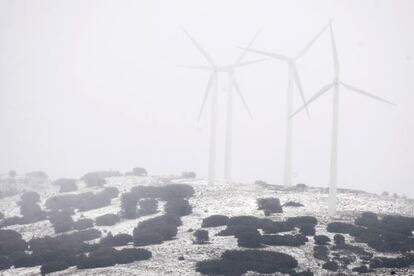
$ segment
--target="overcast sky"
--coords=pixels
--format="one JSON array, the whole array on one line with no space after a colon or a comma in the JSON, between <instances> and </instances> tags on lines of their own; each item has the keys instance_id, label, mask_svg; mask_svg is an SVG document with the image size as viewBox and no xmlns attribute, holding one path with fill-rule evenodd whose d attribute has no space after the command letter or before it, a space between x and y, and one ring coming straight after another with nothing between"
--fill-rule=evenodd
<instances>
[{"instance_id":1,"label":"overcast sky","mask_svg":"<svg viewBox=\"0 0 414 276\"><path fill-rule=\"evenodd\" d=\"M181 30L186 28L220 64L233 63L240 53L238 46L244 46L257 31L262 30L253 47L294 56L331 18L337 40L342 80L396 103L396 108L345 90L340 90L339 159L339 186L381 192L385 190L414 197L414 1L407 0L303 1L212 0L206 1L120 1L0 0L0 173L14 168L21 173L34 170L45 170L52 177L78 177L87 171L103 169L128 170L135 166L144 166L152 174L177 174L185 170L192 170L202 177L207 175L209 120L208 107L199 124L197 117L208 76L207 72L186 70L177 66L185 64L205 65L207 63ZM282 184L287 80L288 69L286 64L271 60L238 70L237 76L254 118L250 119L237 98L235 102L233 148L233 179L243 181L265 180L270 183ZM331 95L327 94L310 107L311 119L302 113L294 119L294 137L293 160L294 182L317 186L328 186L331 121ZM306 96L310 97L333 77L332 56L327 32L298 64ZM221 76L219 96L220 103L217 158L217 176L223 177L225 79ZM300 107L299 94L295 90L295 107ZM258 59L258 55L248 54L246 60Z\"/></svg>"}]
</instances>

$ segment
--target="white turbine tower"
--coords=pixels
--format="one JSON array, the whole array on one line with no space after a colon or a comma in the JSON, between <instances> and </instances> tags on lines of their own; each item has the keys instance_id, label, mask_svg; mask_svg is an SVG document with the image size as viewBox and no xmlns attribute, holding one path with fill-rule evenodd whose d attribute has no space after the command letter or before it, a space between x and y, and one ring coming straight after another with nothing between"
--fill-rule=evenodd
<instances>
[{"instance_id":1,"label":"white turbine tower","mask_svg":"<svg viewBox=\"0 0 414 276\"><path fill-rule=\"evenodd\" d=\"M288 81L287 100L286 119L285 155L284 166L284 182L285 186L292 186L292 120L291 115L293 111L293 93L294 85L295 83L299 92L304 105L306 102L302 86L297 69L297 60L304 56L311 47L324 32L328 26L327 24L302 50L298 52L297 56L287 56L276 53L257 50L246 48L242 48L248 51L256 53L281 61L285 62L288 66L289 70ZM308 109L307 111L309 116Z\"/></svg>"},{"instance_id":2,"label":"white turbine tower","mask_svg":"<svg viewBox=\"0 0 414 276\"><path fill-rule=\"evenodd\" d=\"M330 216L334 216L336 212L336 197L338 161L338 130L339 108L339 87L341 86L362 95L393 105L393 103L364 91L340 80L339 73L339 62L336 45L331 22L329 24L333 55L334 71L334 78L332 82L324 86L311 98L300 108L291 115L292 117L305 108L332 88L333 96L333 102L332 104L333 108L331 146L330 172L329 187L329 195L328 212Z\"/></svg>"},{"instance_id":3,"label":"white turbine tower","mask_svg":"<svg viewBox=\"0 0 414 276\"><path fill-rule=\"evenodd\" d=\"M213 59L195 39L186 31L184 31L189 38L204 57L209 65L193 66L182 66L191 69L210 71L210 76L207 83L204 96L198 118L199 121L209 96L211 92L210 134L209 157L209 175L208 177L210 185L214 183L215 175L215 151L216 135L217 111L218 72L227 73L228 84L226 129L225 144L225 179L229 184L231 181L231 152L232 130L233 97L233 87L234 87L243 105L250 117L251 117L250 111L241 91L240 87L235 77L235 70L238 68L262 61L265 59L242 62L246 54L245 50L234 63L228 65L218 66ZM250 47L257 36L257 33L247 46Z\"/></svg>"}]
</instances>

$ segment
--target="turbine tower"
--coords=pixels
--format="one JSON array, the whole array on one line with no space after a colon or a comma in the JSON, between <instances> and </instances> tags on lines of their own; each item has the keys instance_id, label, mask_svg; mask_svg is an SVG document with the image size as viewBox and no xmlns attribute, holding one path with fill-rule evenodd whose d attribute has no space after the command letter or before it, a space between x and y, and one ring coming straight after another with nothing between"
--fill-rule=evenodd
<instances>
[{"instance_id":1,"label":"turbine tower","mask_svg":"<svg viewBox=\"0 0 414 276\"><path fill-rule=\"evenodd\" d=\"M300 93L301 98L304 105L306 102L302 86L297 69L297 60L306 54L306 53L324 32L328 26L327 24L302 50L298 52L297 56L287 56L276 53L257 50L246 48L242 48L248 51L253 52L284 62L288 65L288 83L287 98L286 121L285 153L284 168L284 186L292 186L292 120L291 115L293 111L293 91L295 83ZM306 110L308 114L309 117L309 112Z\"/></svg>"},{"instance_id":2,"label":"turbine tower","mask_svg":"<svg viewBox=\"0 0 414 276\"><path fill-rule=\"evenodd\" d=\"M332 218L336 213L336 191L337 187L338 155L338 132L339 110L339 99L340 91L339 89L341 86L349 90L357 93L388 104L394 105L394 104L386 100L371 94L352 85L346 83L341 80L339 74L339 62L336 44L331 21L329 24L333 56L334 72L334 77L332 82L324 86L300 108L291 115L291 118L310 104L333 88L332 91L333 95L332 100L332 123L331 146L330 168L329 189L328 209L328 213Z\"/></svg>"},{"instance_id":3,"label":"turbine tower","mask_svg":"<svg viewBox=\"0 0 414 276\"><path fill-rule=\"evenodd\" d=\"M226 73L228 81L227 94L226 134L225 139L225 178L227 183L231 183L231 152L232 130L233 100L233 87L234 87L243 105L250 117L252 117L248 106L245 100L235 76L236 69L259 62L264 61L264 59L242 62L246 54L244 50L239 57L233 64L218 66L213 59L205 50L188 32L184 30L185 33L204 57L209 65L191 66L182 66L190 69L210 71L210 75L205 90L204 96L198 118L199 121L209 96L211 93L210 134L208 180L209 178L209 184L213 184L215 179L215 155L217 115L217 102L218 80L218 73ZM258 35L256 34L247 46L250 47Z\"/></svg>"}]
</instances>

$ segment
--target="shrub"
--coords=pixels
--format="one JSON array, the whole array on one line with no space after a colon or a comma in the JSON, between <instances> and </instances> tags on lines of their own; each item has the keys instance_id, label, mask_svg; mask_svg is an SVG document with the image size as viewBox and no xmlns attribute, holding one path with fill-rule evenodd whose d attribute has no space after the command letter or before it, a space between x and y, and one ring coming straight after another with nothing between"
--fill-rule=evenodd
<instances>
[{"instance_id":1,"label":"shrub","mask_svg":"<svg viewBox=\"0 0 414 276\"><path fill-rule=\"evenodd\" d=\"M345 244L345 240L344 236L339 234L335 234L334 237L334 241L336 245L343 245Z\"/></svg>"},{"instance_id":2,"label":"shrub","mask_svg":"<svg viewBox=\"0 0 414 276\"><path fill-rule=\"evenodd\" d=\"M0 229L0 241L13 240L21 239L22 238L21 234L13 230L6 230Z\"/></svg>"},{"instance_id":3,"label":"shrub","mask_svg":"<svg viewBox=\"0 0 414 276\"><path fill-rule=\"evenodd\" d=\"M325 263L324 263L322 267L324 269L331 271L337 271L339 267L338 263L334 261L329 261Z\"/></svg>"},{"instance_id":4,"label":"shrub","mask_svg":"<svg viewBox=\"0 0 414 276\"><path fill-rule=\"evenodd\" d=\"M284 205L283 203L283 207L304 207L304 205L300 203L292 201L290 201L286 202Z\"/></svg>"},{"instance_id":5,"label":"shrub","mask_svg":"<svg viewBox=\"0 0 414 276\"><path fill-rule=\"evenodd\" d=\"M133 175L138 176L146 176L148 174L146 169L141 167L135 167L134 169L133 167L132 173Z\"/></svg>"},{"instance_id":6,"label":"shrub","mask_svg":"<svg viewBox=\"0 0 414 276\"><path fill-rule=\"evenodd\" d=\"M376 257L370 260L370 268L400 268L409 267L411 264L409 258L405 257L390 258L384 257Z\"/></svg>"},{"instance_id":7,"label":"shrub","mask_svg":"<svg viewBox=\"0 0 414 276\"><path fill-rule=\"evenodd\" d=\"M177 234L177 223L182 223L174 218L169 216L160 216L140 222L136 228L134 228L133 233L134 244L136 245L153 244L162 242L164 240L169 240Z\"/></svg>"},{"instance_id":8,"label":"shrub","mask_svg":"<svg viewBox=\"0 0 414 276\"><path fill-rule=\"evenodd\" d=\"M156 213L158 208L158 202L156 199L148 198L149 199L144 199L139 201L140 213L142 215L148 215Z\"/></svg>"},{"instance_id":9,"label":"shrub","mask_svg":"<svg viewBox=\"0 0 414 276\"><path fill-rule=\"evenodd\" d=\"M40 180L46 180L48 179L48 175L43 171L36 171L32 172L26 173L26 177L37 178Z\"/></svg>"},{"instance_id":10,"label":"shrub","mask_svg":"<svg viewBox=\"0 0 414 276\"><path fill-rule=\"evenodd\" d=\"M27 243L22 239L14 239L10 240L1 240L0 243L0 256L7 256L14 252L15 252L19 251L24 252L27 247Z\"/></svg>"},{"instance_id":11,"label":"shrub","mask_svg":"<svg viewBox=\"0 0 414 276\"><path fill-rule=\"evenodd\" d=\"M313 225L313 226L317 225L318 222L316 218L311 216L300 216L296 217L290 217L287 219L287 223L291 224L292 226L300 228L305 225Z\"/></svg>"},{"instance_id":12,"label":"shrub","mask_svg":"<svg viewBox=\"0 0 414 276\"><path fill-rule=\"evenodd\" d=\"M370 270L367 266L363 265L360 265L362 266L355 267L351 270L354 272L361 273L371 273L375 271L371 269Z\"/></svg>"},{"instance_id":13,"label":"shrub","mask_svg":"<svg viewBox=\"0 0 414 276\"><path fill-rule=\"evenodd\" d=\"M4 215L1 211L0 213L0 220L3 219L4 219Z\"/></svg>"},{"instance_id":14,"label":"shrub","mask_svg":"<svg viewBox=\"0 0 414 276\"><path fill-rule=\"evenodd\" d=\"M0 256L0 270L4 270L10 268L12 265L11 261L8 258L4 256Z\"/></svg>"},{"instance_id":15,"label":"shrub","mask_svg":"<svg viewBox=\"0 0 414 276\"><path fill-rule=\"evenodd\" d=\"M117 198L119 194L119 190L115 187L107 187L105 188L104 189L104 190L100 192L101 195L105 197L110 199Z\"/></svg>"},{"instance_id":16,"label":"shrub","mask_svg":"<svg viewBox=\"0 0 414 276\"><path fill-rule=\"evenodd\" d=\"M228 221L229 221L229 217L222 215L213 215L203 219L201 227L205 228L212 227L222 226L227 225Z\"/></svg>"},{"instance_id":17,"label":"shrub","mask_svg":"<svg viewBox=\"0 0 414 276\"><path fill-rule=\"evenodd\" d=\"M25 223L25 219L24 221L23 217L13 216L15 217L11 217L5 218L1 221L0 226L1 227L5 227L15 225L20 225Z\"/></svg>"},{"instance_id":18,"label":"shrub","mask_svg":"<svg viewBox=\"0 0 414 276\"><path fill-rule=\"evenodd\" d=\"M261 199L257 199L257 201L258 209L261 210L267 211L270 213L281 213L283 212L282 207L280 203L279 199L275 198L259 198Z\"/></svg>"},{"instance_id":19,"label":"shrub","mask_svg":"<svg viewBox=\"0 0 414 276\"><path fill-rule=\"evenodd\" d=\"M192 208L188 201L188 200L180 198L174 198L168 200L165 206L165 212L168 214L180 217L188 215L192 213Z\"/></svg>"},{"instance_id":20,"label":"shrub","mask_svg":"<svg viewBox=\"0 0 414 276\"><path fill-rule=\"evenodd\" d=\"M209 234L207 230L205 230L199 229L194 232L193 235L195 239L195 243L198 244L204 244L208 242L209 240Z\"/></svg>"},{"instance_id":21,"label":"shrub","mask_svg":"<svg viewBox=\"0 0 414 276\"><path fill-rule=\"evenodd\" d=\"M149 186L136 186L131 189L131 192L136 194L137 198L159 198L163 200L168 200L174 198L188 198L192 196L195 192L193 187L187 184L169 184L164 186L159 187Z\"/></svg>"},{"instance_id":22,"label":"shrub","mask_svg":"<svg viewBox=\"0 0 414 276\"><path fill-rule=\"evenodd\" d=\"M290 231L294 230L294 228L290 223L282 221L274 221L268 220L270 221L261 220L261 227L266 234L273 234L277 233Z\"/></svg>"},{"instance_id":23,"label":"shrub","mask_svg":"<svg viewBox=\"0 0 414 276\"><path fill-rule=\"evenodd\" d=\"M20 202L20 213L22 214L23 218L22 223L33 223L38 221L45 220L47 216L45 212L43 211L39 205L31 203Z\"/></svg>"},{"instance_id":24,"label":"shrub","mask_svg":"<svg viewBox=\"0 0 414 276\"><path fill-rule=\"evenodd\" d=\"M119 251L118 251L116 255L116 259L118 264L125 264L135 262L135 261L146 260L150 259L152 256L151 252L145 249L139 248L125 248Z\"/></svg>"},{"instance_id":25,"label":"shrub","mask_svg":"<svg viewBox=\"0 0 414 276\"><path fill-rule=\"evenodd\" d=\"M96 217L95 221L96 225L101 226L110 226L114 225L121 220L120 219L116 214L106 214L104 215L103 215Z\"/></svg>"},{"instance_id":26,"label":"shrub","mask_svg":"<svg viewBox=\"0 0 414 276\"><path fill-rule=\"evenodd\" d=\"M121 209L124 217L128 219L133 219L137 217L138 216L137 211L137 207L138 199L135 193L129 192L130 193L126 193L122 194L121 199Z\"/></svg>"},{"instance_id":27,"label":"shrub","mask_svg":"<svg viewBox=\"0 0 414 276\"><path fill-rule=\"evenodd\" d=\"M354 225L346 223L338 222L331 222L333 223L329 223L327 227L328 232L335 233L347 234L351 234L352 235L358 231L359 231L360 228Z\"/></svg>"},{"instance_id":28,"label":"shrub","mask_svg":"<svg viewBox=\"0 0 414 276\"><path fill-rule=\"evenodd\" d=\"M196 263L196 271L203 274L214 275L241 275L249 271L267 274L278 272L292 272L294 268L298 265L296 259L286 254L268 251L250 250L241 251L233 250L227 250L222 254L221 259L215 260L207 260Z\"/></svg>"},{"instance_id":29,"label":"shrub","mask_svg":"<svg viewBox=\"0 0 414 276\"><path fill-rule=\"evenodd\" d=\"M114 236L113 237L113 246L122 246L126 245L131 242L133 241L133 237L131 235L127 234L118 234Z\"/></svg>"},{"instance_id":30,"label":"shrub","mask_svg":"<svg viewBox=\"0 0 414 276\"><path fill-rule=\"evenodd\" d=\"M330 238L328 236L324 235L316 235L315 237L314 235L314 240L315 244L320 245L326 245L330 242Z\"/></svg>"},{"instance_id":31,"label":"shrub","mask_svg":"<svg viewBox=\"0 0 414 276\"><path fill-rule=\"evenodd\" d=\"M55 196L47 199L45 203L46 208L53 210L80 209L78 210L82 211L86 211L103 207L111 204L111 199L109 195L104 192L99 192L95 194L91 192L85 192L87 193L75 194L71 194Z\"/></svg>"},{"instance_id":32,"label":"shrub","mask_svg":"<svg viewBox=\"0 0 414 276\"><path fill-rule=\"evenodd\" d=\"M56 233L59 233L68 231L73 229L74 223L74 222L71 216L71 212L69 211L55 211L51 213L50 212L49 220L52 224Z\"/></svg>"},{"instance_id":33,"label":"shrub","mask_svg":"<svg viewBox=\"0 0 414 276\"><path fill-rule=\"evenodd\" d=\"M260 221L261 220L256 217L252 216L234 216L236 217L231 217L228 222L228 225L248 225L252 226L256 228L259 228Z\"/></svg>"},{"instance_id":34,"label":"shrub","mask_svg":"<svg viewBox=\"0 0 414 276\"><path fill-rule=\"evenodd\" d=\"M254 231L258 229L253 225L229 225L223 230L221 231L216 235L221 236L236 236L241 233L244 232Z\"/></svg>"},{"instance_id":35,"label":"shrub","mask_svg":"<svg viewBox=\"0 0 414 276\"><path fill-rule=\"evenodd\" d=\"M196 178L196 173L191 171L187 172L182 172L181 177L184 178Z\"/></svg>"},{"instance_id":36,"label":"shrub","mask_svg":"<svg viewBox=\"0 0 414 276\"><path fill-rule=\"evenodd\" d=\"M306 236L300 235L293 235L287 234L285 235L263 235L261 240L263 244L269 245L286 246L292 246L296 247L304 245L308 240Z\"/></svg>"},{"instance_id":37,"label":"shrub","mask_svg":"<svg viewBox=\"0 0 414 276\"><path fill-rule=\"evenodd\" d=\"M24 192L21 196L21 202L18 203L21 204L22 202L28 204L35 204L39 202L40 200L40 195L36 192L30 191L32 192Z\"/></svg>"},{"instance_id":38,"label":"shrub","mask_svg":"<svg viewBox=\"0 0 414 276\"><path fill-rule=\"evenodd\" d=\"M67 262L60 260L59 261L49 262L51 263L42 264L41 269L40 267L41 274L42 276L53 272L64 270L68 268L69 268L69 264Z\"/></svg>"},{"instance_id":39,"label":"shrub","mask_svg":"<svg viewBox=\"0 0 414 276\"><path fill-rule=\"evenodd\" d=\"M327 247L325 246L314 246L313 251L313 255L316 259L325 260L323 261L328 261L329 259L328 254L329 256L329 251Z\"/></svg>"},{"instance_id":40,"label":"shrub","mask_svg":"<svg viewBox=\"0 0 414 276\"><path fill-rule=\"evenodd\" d=\"M302 235L309 236L314 236L316 231L314 225L310 224L305 224L300 227L300 232Z\"/></svg>"},{"instance_id":41,"label":"shrub","mask_svg":"<svg viewBox=\"0 0 414 276\"><path fill-rule=\"evenodd\" d=\"M261 235L257 229L253 229L255 230L245 231L243 231L236 234L237 239L239 247L256 248L261 246Z\"/></svg>"},{"instance_id":42,"label":"shrub","mask_svg":"<svg viewBox=\"0 0 414 276\"><path fill-rule=\"evenodd\" d=\"M92 252L87 256L84 255L80 257L78 266L76 266L80 269L96 268L101 267L106 267L113 266L116 264L117 258L116 259L117 252L115 249L111 248L104 247Z\"/></svg>"},{"instance_id":43,"label":"shrub","mask_svg":"<svg viewBox=\"0 0 414 276\"><path fill-rule=\"evenodd\" d=\"M73 223L73 228L77 230L82 230L93 227L93 221L92 219L84 218L85 219L81 219Z\"/></svg>"},{"instance_id":44,"label":"shrub","mask_svg":"<svg viewBox=\"0 0 414 276\"><path fill-rule=\"evenodd\" d=\"M77 191L78 189L77 185L76 184L76 179L66 178L62 178L55 180L52 184L60 187L60 188L59 192L61 193Z\"/></svg>"},{"instance_id":45,"label":"shrub","mask_svg":"<svg viewBox=\"0 0 414 276\"><path fill-rule=\"evenodd\" d=\"M87 187L92 187L96 186L101 187L105 185L106 184L106 180L98 174L90 173L92 174L88 174L83 177L84 182L86 183Z\"/></svg>"}]
</instances>

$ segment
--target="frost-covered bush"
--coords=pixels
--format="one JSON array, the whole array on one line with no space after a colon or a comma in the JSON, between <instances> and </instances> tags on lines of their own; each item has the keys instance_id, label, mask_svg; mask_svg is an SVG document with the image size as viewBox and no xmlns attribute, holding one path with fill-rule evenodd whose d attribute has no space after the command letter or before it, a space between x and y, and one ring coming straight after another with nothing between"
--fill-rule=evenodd
<instances>
[{"instance_id":1,"label":"frost-covered bush","mask_svg":"<svg viewBox=\"0 0 414 276\"><path fill-rule=\"evenodd\" d=\"M311 224L305 224L300 227L300 234L307 236L311 236L315 235L316 229L315 231L315 226Z\"/></svg>"},{"instance_id":2,"label":"frost-covered bush","mask_svg":"<svg viewBox=\"0 0 414 276\"><path fill-rule=\"evenodd\" d=\"M73 224L73 228L77 230L82 230L93 227L93 221L92 219L84 218L85 219L80 219L74 222Z\"/></svg>"},{"instance_id":3,"label":"frost-covered bush","mask_svg":"<svg viewBox=\"0 0 414 276\"><path fill-rule=\"evenodd\" d=\"M263 235L261 240L263 244L269 245L286 246L291 246L296 247L304 245L308 240L305 235L295 235L288 234L284 235Z\"/></svg>"},{"instance_id":4,"label":"frost-covered bush","mask_svg":"<svg viewBox=\"0 0 414 276\"><path fill-rule=\"evenodd\" d=\"M327 246L317 245L319 246L314 246L313 251L313 255L316 259L325 260L323 261L328 261L329 259L329 250Z\"/></svg>"},{"instance_id":5,"label":"frost-covered bush","mask_svg":"<svg viewBox=\"0 0 414 276\"><path fill-rule=\"evenodd\" d=\"M160 216L140 222L136 228L134 228L133 233L134 245L140 245L155 244L160 243L165 240L168 240L176 236L178 230L177 226L181 224L181 221L171 216L163 215L165 216Z\"/></svg>"},{"instance_id":6,"label":"frost-covered bush","mask_svg":"<svg viewBox=\"0 0 414 276\"><path fill-rule=\"evenodd\" d=\"M242 247L251 248L257 248L261 246L261 235L257 229L251 230L241 231L235 234L236 239L237 237L238 246Z\"/></svg>"},{"instance_id":7,"label":"frost-covered bush","mask_svg":"<svg viewBox=\"0 0 414 276\"><path fill-rule=\"evenodd\" d=\"M66 232L72 230L74 226L74 222L71 216L71 212L69 211L52 211L49 216L49 220L53 226L56 234L57 233Z\"/></svg>"},{"instance_id":8,"label":"frost-covered bush","mask_svg":"<svg viewBox=\"0 0 414 276\"><path fill-rule=\"evenodd\" d=\"M140 208L139 211L140 215L148 215L156 213L158 208L158 202L157 200L152 198L147 198L149 199L143 199L138 202Z\"/></svg>"},{"instance_id":9,"label":"frost-covered bush","mask_svg":"<svg viewBox=\"0 0 414 276\"><path fill-rule=\"evenodd\" d=\"M207 230L199 229L193 233L193 235L195 239L194 243L199 244L204 244L208 242L209 240L209 234Z\"/></svg>"},{"instance_id":10,"label":"frost-covered bush","mask_svg":"<svg viewBox=\"0 0 414 276\"><path fill-rule=\"evenodd\" d=\"M278 198L259 198L261 199L257 199L257 203L258 207L259 210L263 210L271 214L272 213L282 213L283 211L282 207Z\"/></svg>"},{"instance_id":11,"label":"frost-covered bush","mask_svg":"<svg viewBox=\"0 0 414 276\"><path fill-rule=\"evenodd\" d=\"M213 215L203 219L201 227L205 228L212 227L222 226L227 225L228 221L229 221L229 217L224 215Z\"/></svg>"},{"instance_id":12,"label":"frost-covered bush","mask_svg":"<svg viewBox=\"0 0 414 276\"><path fill-rule=\"evenodd\" d=\"M320 245L326 245L331 241L329 237L325 235L316 235L315 237L314 235L314 240L315 244Z\"/></svg>"},{"instance_id":13,"label":"frost-covered bush","mask_svg":"<svg viewBox=\"0 0 414 276\"><path fill-rule=\"evenodd\" d=\"M179 217L188 215L192 213L192 208L188 201L188 200L180 198L172 198L167 201L167 202L165 206L165 212L168 214Z\"/></svg>"},{"instance_id":14,"label":"frost-covered bush","mask_svg":"<svg viewBox=\"0 0 414 276\"><path fill-rule=\"evenodd\" d=\"M128 219L133 219L137 217L138 216L137 212L137 208L138 198L135 193L129 192L127 193L123 193L121 196L121 209L123 216L124 217Z\"/></svg>"},{"instance_id":15,"label":"frost-covered bush","mask_svg":"<svg viewBox=\"0 0 414 276\"><path fill-rule=\"evenodd\" d=\"M78 189L77 185L76 184L76 179L66 178L62 178L55 180L52 184L60 187L59 193L63 193L77 191Z\"/></svg>"},{"instance_id":16,"label":"frost-covered bush","mask_svg":"<svg viewBox=\"0 0 414 276\"><path fill-rule=\"evenodd\" d=\"M96 217L95 221L96 225L101 226L110 226L114 225L120 221L120 218L115 214L106 214L104 215L103 215Z\"/></svg>"}]
</instances>

